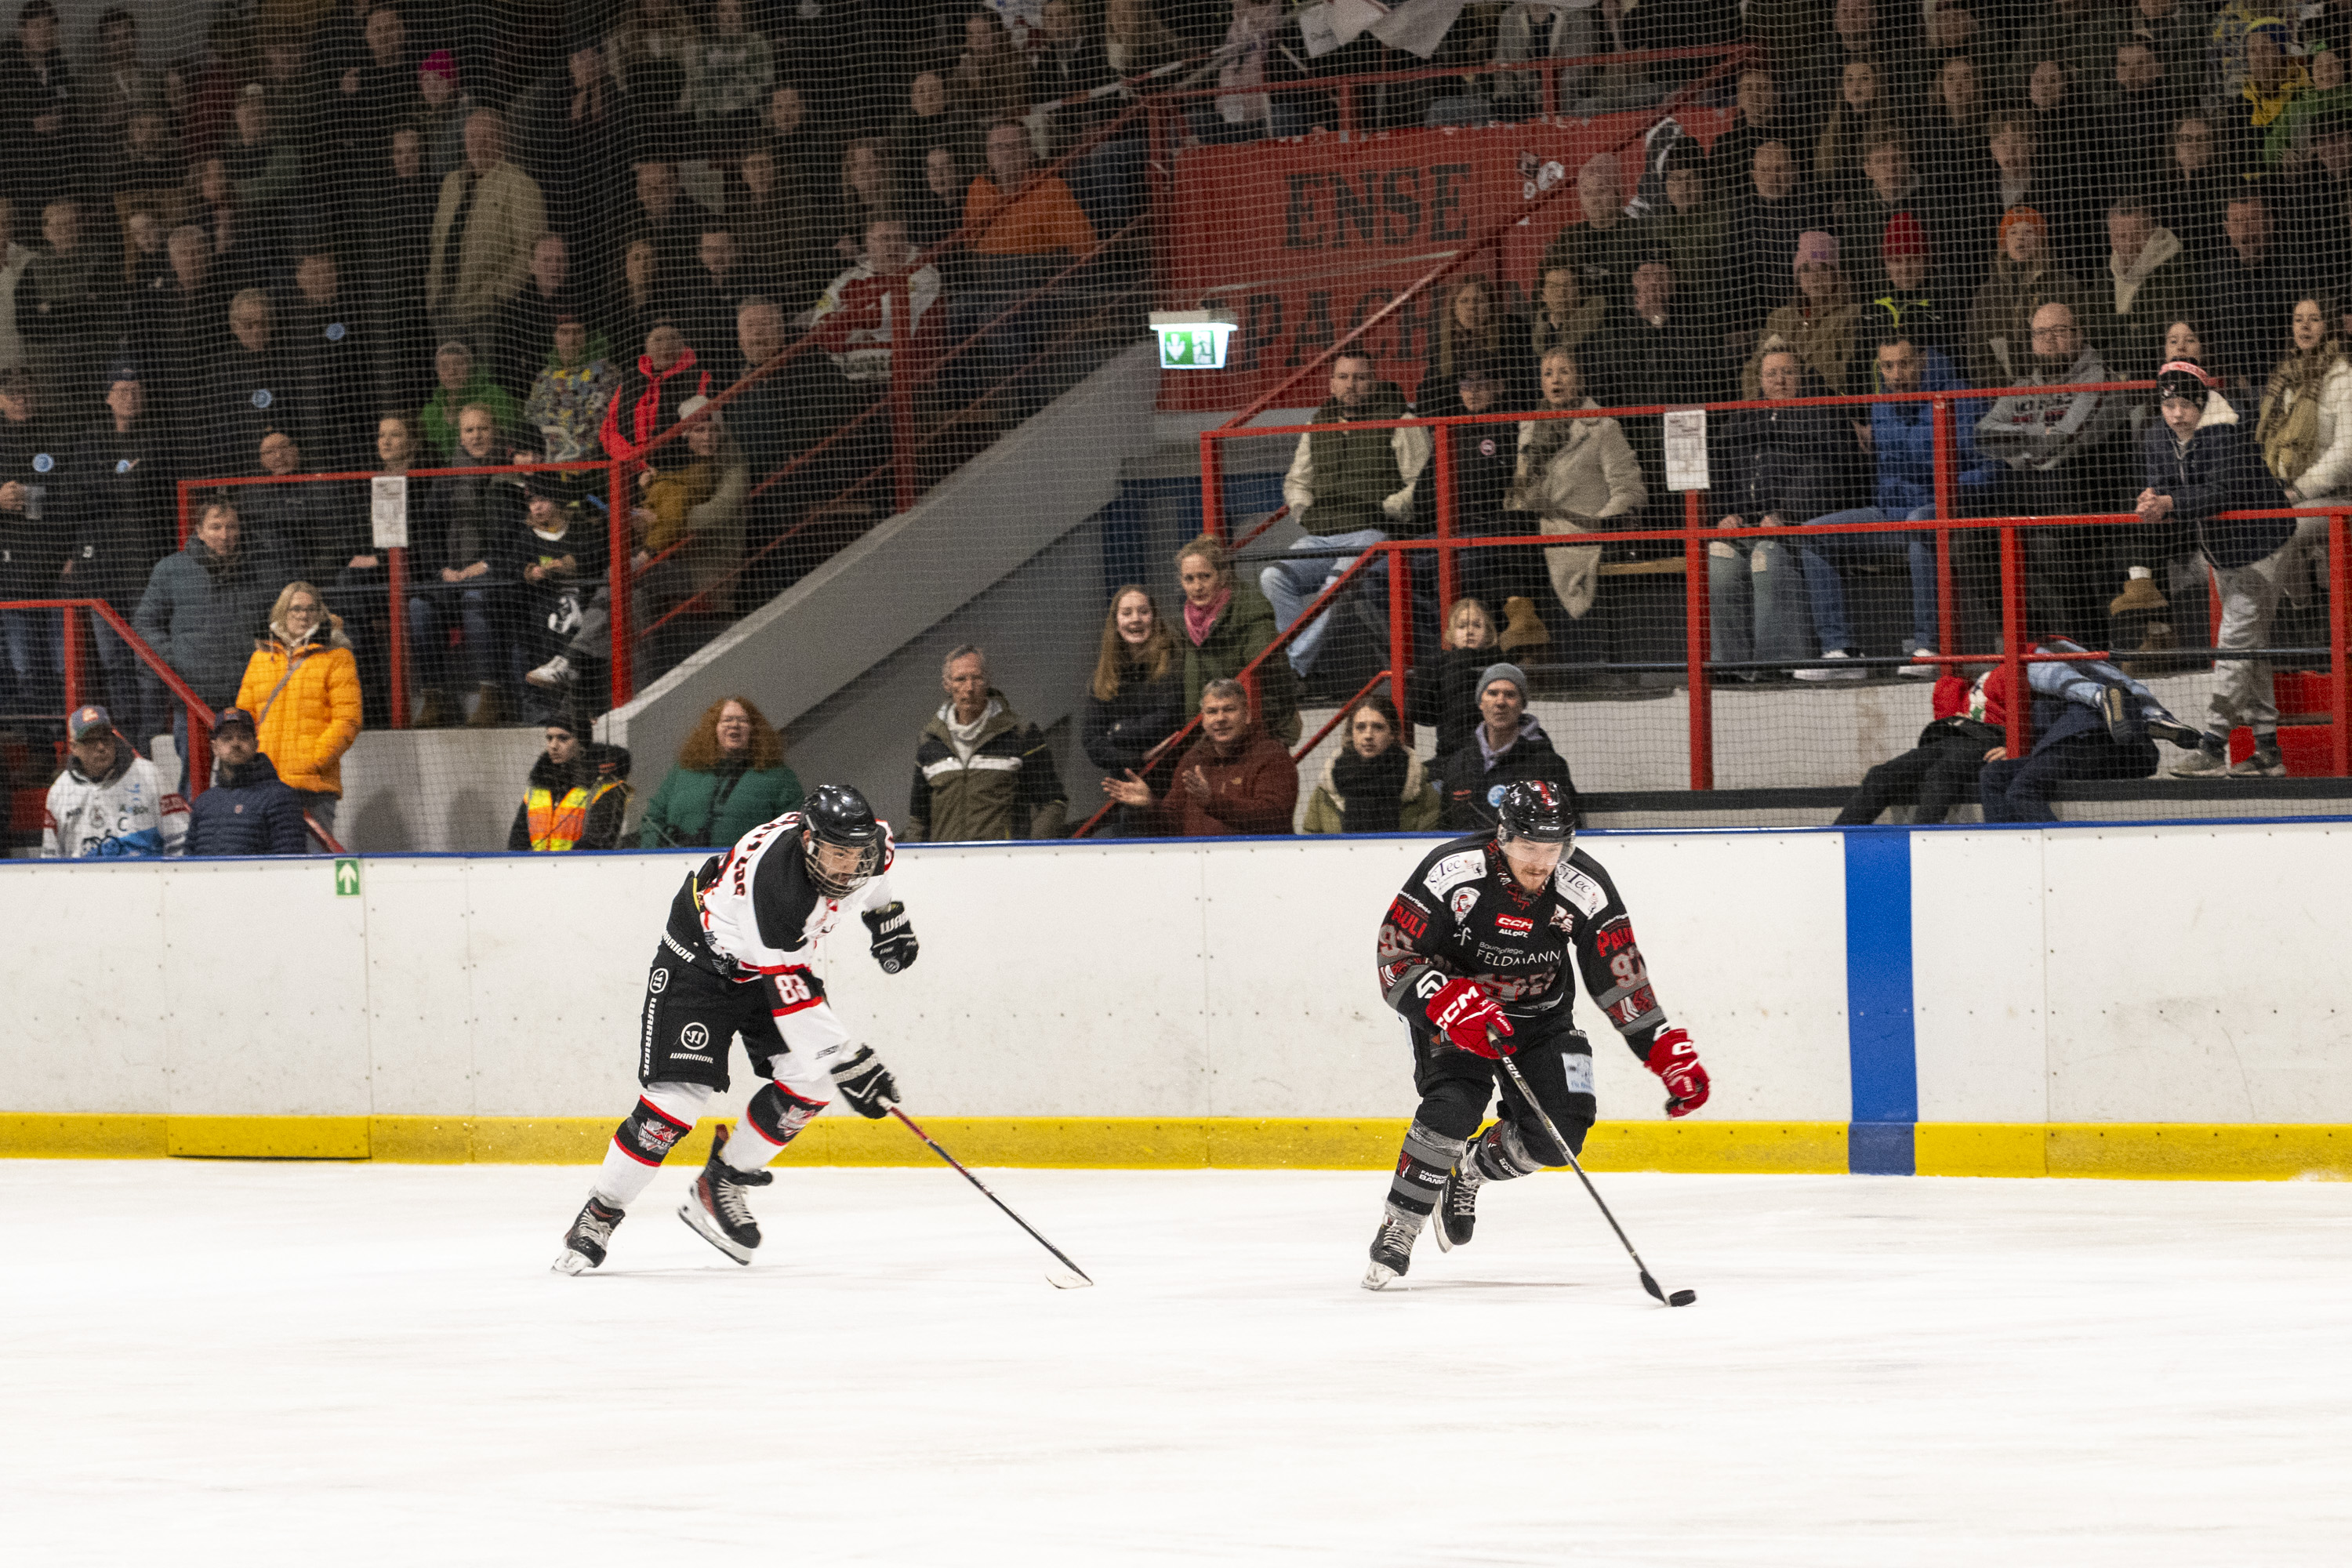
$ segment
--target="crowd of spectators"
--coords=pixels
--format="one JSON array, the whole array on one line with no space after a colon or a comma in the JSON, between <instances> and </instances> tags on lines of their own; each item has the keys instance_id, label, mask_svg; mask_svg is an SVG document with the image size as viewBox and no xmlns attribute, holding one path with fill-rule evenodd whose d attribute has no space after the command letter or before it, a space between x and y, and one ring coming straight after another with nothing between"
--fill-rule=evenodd
<instances>
[{"instance_id":1,"label":"crowd of spectators","mask_svg":"<svg viewBox=\"0 0 2352 1568\"><path fill-rule=\"evenodd\" d=\"M0 60L0 595L106 600L205 704L250 715L215 737L215 768L331 832L342 751L390 714L391 585L362 485L264 484L211 491L174 545L174 480L478 467L412 482L405 625L415 723L545 723L550 747L515 831L535 846L603 836L627 773L582 731L603 695L617 571L653 669L786 580L773 546L890 454L890 421L872 418L792 483L761 483L875 405L901 352L992 331L955 374L1025 414L1045 384L1017 374L1065 320L1035 289L1140 211L1142 141L1113 138L1055 177L1041 169L1118 109L1094 91L1175 60L1209 61L1183 140L1231 141L1332 124L1335 96L1278 89L1297 79L1420 64L1370 36L1317 56L1279 0L808 6L638 0L527 28L452 7L353 0L301 26L268 8L225 6L195 55L152 59L128 9L105 14L85 60L68 61L51 0L26 0ZM2320 596L2323 530L2222 525L2228 506L2328 503L2352 486L2352 102L2345 8L2165 0L1581 5L1472 5L1433 57L1444 67L1592 57L1551 84L1563 113L1644 106L1696 72L1608 58L1654 47L1748 42L1757 52L1724 89L1729 127L1706 143L1670 122L1646 140L1638 179L1614 153L1576 167L1531 277L1457 272L1433 303L1426 366L1409 393L1368 356L1342 355L1282 484L1299 537L1276 559L1235 563L1213 538L1185 547L1172 619L1139 586L1113 595L1084 736L1126 831L1266 832L1306 699L1352 691L1325 657L1346 614L1381 637L1389 594L1406 595L1423 648L1407 708L1440 729L1433 763L1403 756L1402 715L1361 702L1307 807L1317 825L1471 820L1507 779L1567 773L1526 704L1542 648L1610 657L1595 621L1614 531L1673 523L1658 419L1642 416L1349 431L1408 415L1527 416L1745 397L1768 405L1712 420L1708 603L1716 660L1744 683L1858 679L1870 665L1847 598L1860 567L1906 577L1903 677L1935 678L1943 640L1997 646L1999 566L1981 536L1959 547L1960 626L1941 625L1927 525L1940 519L1926 405L1812 406L1822 394L1953 394L1958 516L2134 512L2134 523L2029 532L2023 588L2030 633L2150 657L2202 633L2177 626L2184 563L2213 569L2225 648L2260 648ZM1063 827L1067 807L1039 739L966 649L920 744L912 837L1036 837ZM798 787L757 710L733 699L646 817L664 844L698 840ZM1425 551L1391 584L1386 556L1244 689L1234 679L1371 544L1430 533L1443 470L1461 536L1558 535L1560 544L1466 552L1454 605ZM1540 107L1530 76L1397 82L1349 110L1371 129L1528 119ZM188 766L184 713L102 626L91 687L134 759L171 717ZM64 660L54 612L0 612L9 710L59 711ZM2184 773L2214 772L2215 733L2252 727L2261 773L2277 767L2264 666L2231 659ZM619 537L596 479L540 468L612 457L633 462ZM714 405L805 329L820 352ZM2180 397L2065 390L2166 372ZM138 779L94 734L84 783ZM1804 523L1872 524L1877 533L1785 533Z\"/></svg>"},{"instance_id":2,"label":"crowd of spectators","mask_svg":"<svg viewBox=\"0 0 2352 1568\"><path fill-rule=\"evenodd\" d=\"M413 718L420 723L542 721L603 696L593 632L610 626L602 472L533 478L526 467L637 456L698 397L716 397L813 326L814 347L649 458L631 508L641 668L656 670L810 563L772 546L817 506L870 516L861 482L891 455L891 421L877 417L760 495L753 488L876 404L899 350L975 330L1139 209L1137 158L1094 159L1066 181L1040 166L1100 120L1123 32L1068 5L777 7L736 0L473 12L425 1L336 5L321 16L224 5L193 55L152 57L131 9L108 10L76 59L51 0L26 0L0 60L0 596L97 595L173 639L178 673L215 706L235 697L239 655L265 629L257 611L291 581L311 583L351 643L370 723L390 718L388 578L363 485L314 482L198 492L231 505L215 545L174 545L174 481L481 467L515 472L417 478L409 495ZM0 697L11 713L57 713L61 660L55 612L7 613ZM98 634L99 693L142 750L167 701L119 642ZM962 371L975 395L1061 317L1038 310L1004 323ZM926 255L968 224L961 251Z\"/></svg>"}]
</instances>

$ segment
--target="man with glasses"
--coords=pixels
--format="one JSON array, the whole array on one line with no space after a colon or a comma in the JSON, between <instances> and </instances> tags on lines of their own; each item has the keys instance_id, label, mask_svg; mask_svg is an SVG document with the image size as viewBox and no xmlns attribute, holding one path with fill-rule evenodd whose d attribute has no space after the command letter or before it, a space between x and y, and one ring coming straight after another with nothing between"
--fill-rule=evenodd
<instances>
[{"instance_id":1,"label":"man with glasses","mask_svg":"<svg viewBox=\"0 0 2352 1568\"><path fill-rule=\"evenodd\" d=\"M2058 516L2116 510L2126 482L2124 436L2130 405L2129 394L2070 389L2114 380L2098 349L2084 339L2070 305L2052 300L2040 305L2031 319L2032 368L2020 385L2050 387L2049 392L2021 392L1999 399L1976 426L1979 450L2010 467L2003 509L2019 515ZM2084 530L2041 528L2025 531L2028 616L2039 630L2075 630L2095 642L2105 625L2105 579L2089 568L2095 542Z\"/></svg>"}]
</instances>

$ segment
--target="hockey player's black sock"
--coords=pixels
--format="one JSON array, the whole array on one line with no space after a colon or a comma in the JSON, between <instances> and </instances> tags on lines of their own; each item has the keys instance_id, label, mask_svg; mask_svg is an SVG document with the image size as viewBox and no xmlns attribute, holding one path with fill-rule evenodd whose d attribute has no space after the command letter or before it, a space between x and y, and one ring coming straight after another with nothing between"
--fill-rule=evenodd
<instances>
[{"instance_id":1,"label":"hockey player's black sock","mask_svg":"<svg viewBox=\"0 0 2352 1568\"><path fill-rule=\"evenodd\" d=\"M1468 1144L1464 1140L1448 1137L1416 1120L1405 1135L1388 1200L1391 1209L1425 1218L1433 1207L1445 1178L1464 1155Z\"/></svg>"}]
</instances>

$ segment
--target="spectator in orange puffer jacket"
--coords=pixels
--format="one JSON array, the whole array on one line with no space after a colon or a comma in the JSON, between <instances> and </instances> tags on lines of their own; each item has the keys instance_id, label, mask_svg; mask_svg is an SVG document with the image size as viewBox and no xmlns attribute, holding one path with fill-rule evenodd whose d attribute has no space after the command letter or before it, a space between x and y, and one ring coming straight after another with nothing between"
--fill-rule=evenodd
<instances>
[{"instance_id":1,"label":"spectator in orange puffer jacket","mask_svg":"<svg viewBox=\"0 0 2352 1568\"><path fill-rule=\"evenodd\" d=\"M260 751L275 764L278 778L297 793L305 812L331 834L341 792L340 759L356 739L362 726L362 697L354 654L338 619L330 615L320 595L308 583L297 581L282 590L273 606L267 637L257 641L239 687L236 706L255 716Z\"/></svg>"}]
</instances>

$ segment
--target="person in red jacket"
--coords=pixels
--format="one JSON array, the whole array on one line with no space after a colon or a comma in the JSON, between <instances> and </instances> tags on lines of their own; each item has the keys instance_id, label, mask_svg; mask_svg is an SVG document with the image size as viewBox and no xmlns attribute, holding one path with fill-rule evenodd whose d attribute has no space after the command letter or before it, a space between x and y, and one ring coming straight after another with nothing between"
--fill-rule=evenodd
<instances>
[{"instance_id":1,"label":"person in red jacket","mask_svg":"<svg viewBox=\"0 0 2352 1568\"><path fill-rule=\"evenodd\" d=\"M608 405L601 431L601 441L610 458L634 460L650 442L677 423L680 406L690 398L710 395L710 375L699 368L697 357L676 324L662 319L650 328L636 368ZM683 454L684 442L672 443Z\"/></svg>"},{"instance_id":2,"label":"person in red jacket","mask_svg":"<svg viewBox=\"0 0 2352 1568\"><path fill-rule=\"evenodd\" d=\"M1215 837L1287 834L1291 831L1297 795L1297 773L1286 749L1251 720L1246 691L1236 679L1212 680L1203 689L1200 712L1203 738L1193 744L1178 764L1174 783L1164 798L1155 799L1149 785L1130 769L1124 779L1105 780L1105 792L1124 805L1150 810L1150 832L1171 837Z\"/></svg>"}]
</instances>

